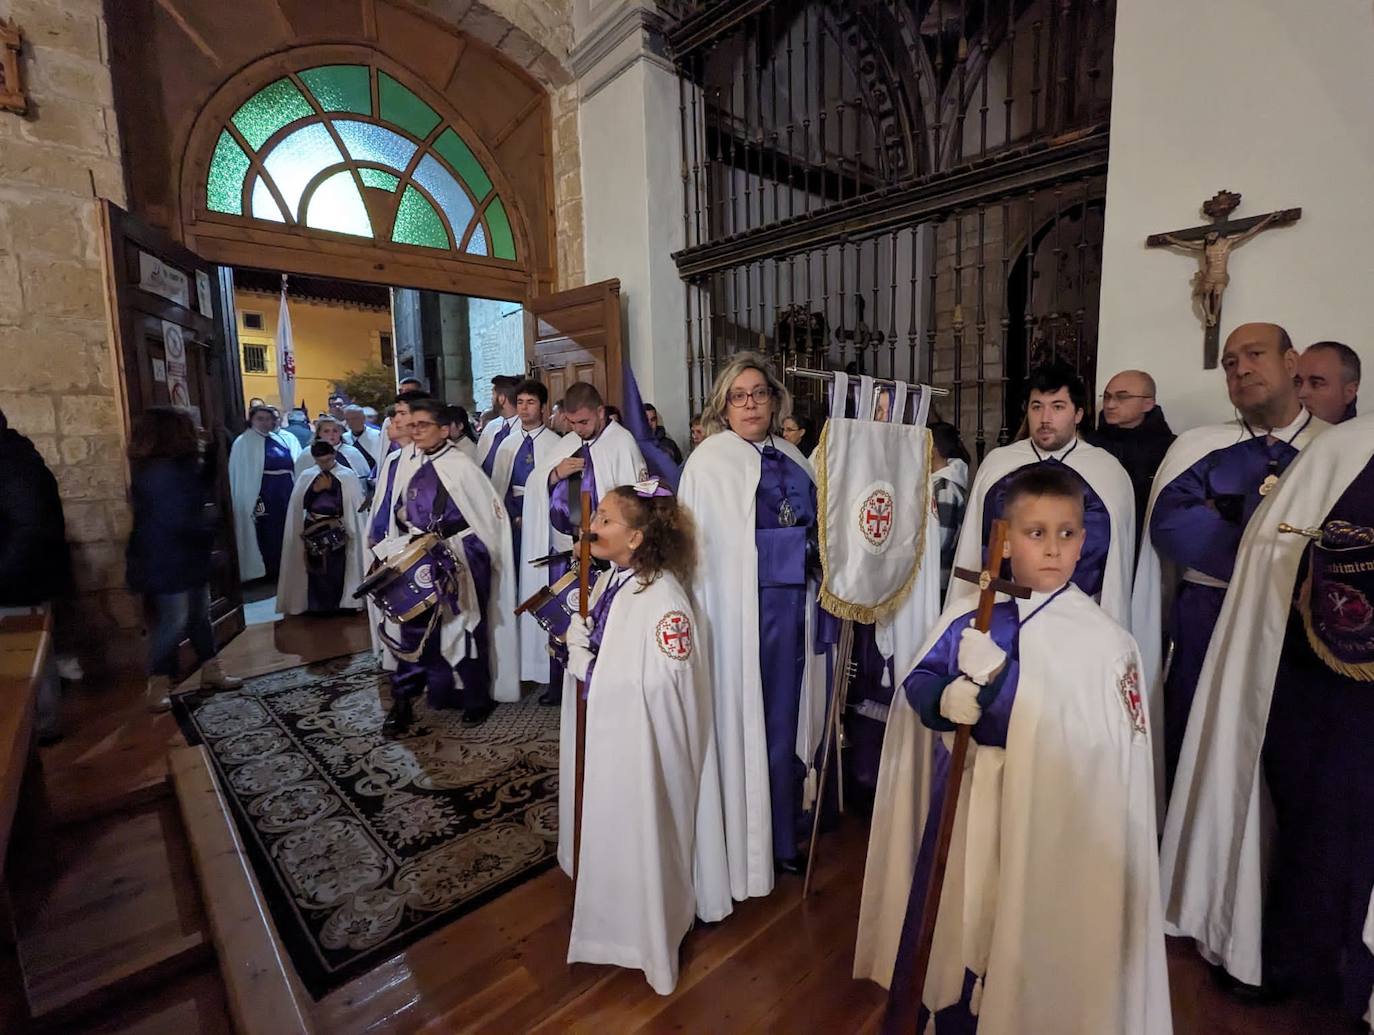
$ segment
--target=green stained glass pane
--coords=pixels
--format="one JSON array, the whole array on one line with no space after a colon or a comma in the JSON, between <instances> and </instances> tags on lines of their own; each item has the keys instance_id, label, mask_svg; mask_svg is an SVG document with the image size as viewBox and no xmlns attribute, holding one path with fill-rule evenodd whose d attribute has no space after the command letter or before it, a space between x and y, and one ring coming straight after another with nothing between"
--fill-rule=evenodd
<instances>
[{"instance_id":1,"label":"green stained glass pane","mask_svg":"<svg viewBox=\"0 0 1374 1035\"><path fill-rule=\"evenodd\" d=\"M453 168L469 188L475 198L479 201L490 192L492 185L481 164L454 130L449 127L438 137L434 144L434 148Z\"/></svg>"},{"instance_id":2,"label":"green stained glass pane","mask_svg":"<svg viewBox=\"0 0 1374 1035\"><path fill-rule=\"evenodd\" d=\"M394 192L399 184L399 178L389 173L380 170L369 168L363 168L358 171L365 186L379 188Z\"/></svg>"},{"instance_id":3,"label":"green stained glass pane","mask_svg":"<svg viewBox=\"0 0 1374 1035\"><path fill-rule=\"evenodd\" d=\"M250 161L247 156L226 130L222 130L211 162L207 180L207 202L209 210L238 216L242 214L242 193L245 176L250 166Z\"/></svg>"},{"instance_id":4,"label":"green stained glass pane","mask_svg":"<svg viewBox=\"0 0 1374 1035\"><path fill-rule=\"evenodd\" d=\"M371 115L371 94L368 68L363 66L342 65L316 67L299 74L326 112L350 112L365 115Z\"/></svg>"},{"instance_id":5,"label":"green stained glass pane","mask_svg":"<svg viewBox=\"0 0 1374 1035\"><path fill-rule=\"evenodd\" d=\"M371 223L351 172L343 171L329 177L316 189L310 200L305 223L310 227L370 238L373 234Z\"/></svg>"},{"instance_id":6,"label":"green stained glass pane","mask_svg":"<svg viewBox=\"0 0 1374 1035\"><path fill-rule=\"evenodd\" d=\"M252 148L257 150L279 129L291 122L312 114L313 110L302 94L289 80L281 79L266 86L242 105L231 120Z\"/></svg>"},{"instance_id":7,"label":"green stained glass pane","mask_svg":"<svg viewBox=\"0 0 1374 1035\"><path fill-rule=\"evenodd\" d=\"M401 127L417 138L424 139L438 125L440 118L436 112L407 88L383 72L379 72L379 106L382 119Z\"/></svg>"},{"instance_id":8,"label":"green stained glass pane","mask_svg":"<svg viewBox=\"0 0 1374 1035\"><path fill-rule=\"evenodd\" d=\"M450 242L442 221L435 210L423 196L413 188L407 187L400 201L393 231L393 242L445 249L450 248Z\"/></svg>"},{"instance_id":9,"label":"green stained glass pane","mask_svg":"<svg viewBox=\"0 0 1374 1035\"><path fill-rule=\"evenodd\" d=\"M494 198L488 206L485 213L491 239L491 255L501 259L516 260L516 251L508 217L500 198Z\"/></svg>"}]
</instances>

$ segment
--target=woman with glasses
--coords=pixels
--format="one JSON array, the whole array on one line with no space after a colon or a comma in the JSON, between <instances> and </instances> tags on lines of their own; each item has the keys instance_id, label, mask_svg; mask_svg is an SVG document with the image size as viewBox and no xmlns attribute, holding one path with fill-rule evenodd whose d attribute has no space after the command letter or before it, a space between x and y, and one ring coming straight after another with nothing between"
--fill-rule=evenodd
<instances>
[{"instance_id":1,"label":"woman with glasses","mask_svg":"<svg viewBox=\"0 0 1374 1035\"><path fill-rule=\"evenodd\" d=\"M825 700L825 659L814 650L817 509L813 470L805 457L781 435L782 422L791 409L791 397L762 355L741 352L721 371L701 419L707 436L687 460L679 496L698 524L698 559L694 587L706 653L710 659L732 893L738 899L771 893L775 869L800 872L805 813L815 792L814 755L820 736Z\"/></svg>"}]
</instances>

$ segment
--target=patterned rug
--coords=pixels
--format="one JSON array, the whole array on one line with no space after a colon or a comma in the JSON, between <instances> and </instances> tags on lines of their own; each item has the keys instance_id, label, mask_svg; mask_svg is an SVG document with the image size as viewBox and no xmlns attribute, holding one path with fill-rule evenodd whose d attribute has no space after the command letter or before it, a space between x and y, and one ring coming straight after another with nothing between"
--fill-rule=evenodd
<instances>
[{"instance_id":1,"label":"patterned rug","mask_svg":"<svg viewBox=\"0 0 1374 1035\"><path fill-rule=\"evenodd\" d=\"M424 935L546 869L555 859L557 834L558 709L540 706L534 696L516 704L502 704L483 726L463 727L459 711L431 710L418 701L412 734L398 742L383 739L378 675L371 655L358 655L251 679L241 691L183 693L175 700L179 720L207 747L285 944L307 989L318 998Z\"/></svg>"}]
</instances>

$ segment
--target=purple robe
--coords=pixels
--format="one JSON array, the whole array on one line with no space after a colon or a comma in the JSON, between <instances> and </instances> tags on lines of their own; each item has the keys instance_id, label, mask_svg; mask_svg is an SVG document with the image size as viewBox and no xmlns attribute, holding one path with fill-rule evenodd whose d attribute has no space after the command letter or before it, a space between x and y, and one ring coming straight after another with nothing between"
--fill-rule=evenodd
<instances>
[{"instance_id":1,"label":"purple robe","mask_svg":"<svg viewBox=\"0 0 1374 1035\"><path fill-rule=\"evenodd\" d=\"M387 538L390 520L390 513L394 505L393 495L397 470L400 463L399 459L390 466L386 476L384 488L380 498L373 501L373 514L369 532L370 545L375 545Z\"/></svg>"},{"instance_id":2,"label":"purple robe","mask_svg":"<svg viewBox=\"0 0 1374 1035\"><path fill-rule=\"evenodd\" d=\"M592 628L589 634L590 647L593 657L583 682L583 697L586 697L591 684L592 676L604 637L610 610L614 599L627 583L635 581L633 574L628 572L618 572L615 577L619 581L614 581L600 596L589 612Z\"/></svg>"},{"instance_id":3,"label":"purple robe","mask_svg":"<svg viewBox=\"0 0 1374 1035\"><path fill-rule=\"evenodd\" d=\"M534 440L541 431L533 435L526 435L513 459L510 480L503 502L511 522L515 563L518 567L521 557L522 533L523 491L516 493L517 488L522 490L534 468Z\"/></svg>"},{"instance_id":4,"label":"purple robe","mask_svg":"<svg viewBox=\"0 0 1374 1035\"><path fill-rule=\"evenodd\" d=\"M490 478L493 472L496 456L501 445L510 434L514 425L513 422L503 420L502 427L497 430L493 437L490 450L481 462L482 471Z\"/></svg>"},{"instance_id":5,"label":"purple robe","mask_svg":"<svg viewBox=\"0 0 1374 1035\"><path fill-rule=\"evenodd\" d=\"M307 611L319 613L339 610L346 578L347 549L343 548L332 552L323 558L306 557L307 573ZM318 479L306 490L303 500L307 526L315 519L341 518L345 512L342 487L337 477L331 473L324 472L328 485L322 489L315 488Z\"/></svg>"},{"instance_id":6,"label":"purple robe","mask_svg":"<svg viewBox=\"0 0 1374 1035\"><path fill-rule=\"evenodd\" d=\"M552 528L566 535L575 535L581 520L580 492L577 499L571 498L571 478L559 480L549 493L550 521ZM585 464L581 477L581 488L590 494L592 511L599 505L591 446L597 439L584 440L582 446L571 457L583 459ZM550 679L548 687L549 696L560 701L564 679L564 664L566 660L566 647L561 643L551 639ZM549 585L557 582L571 567L570 561L552 561L547 566Z\"/></svg>"},{"instance_id":7,"label":"purple robe","mask_svg":"<svg viewBox=\"0 0 1374 1035\"><path fill-rule=\"evenodd\" d=\"M259 497L255 511L255 527L258 545L263 560L267 579L276 580L279 574L286 521L295 479L294 461L288 448L271 435L264 438L264 461Z\"/></svg>"},{"instance_id":8,"label":"purple robe","mask_svg":"<svg viewBox=\"0 0 1374 1035\"><path fill-rule=\"evenodd\" d=\"M1275 841L1264 914L1262 957L1265 983L1341 1010L1357 1021L1367 1009L1374 980L1374 960L1361 938L1374 880L1374 685L1333 672L1312 650L1298 610L1292 610L1275 681L1261 761L1273 806ZM1344 520L1363 526L1374 525L1374 459L1349 486L1323 521ZM1295 595L1306 579L1308 564L1304 557L1295 582Z\"/></svg>"},{"instance_id":9,"label":"purple robe","mask_svg":"<svg viewBox=\"0 0 1374 1035\"><path fill-rule=\"evenodd\" d=\"M467 655L454 663L443 656L438 627L429 638L418 661L399 660L393 683L393 697L415 697L425 690L431 707L474 708L489 703L491 682L489 628L486 618L493 566L486 546L473 534L461 538L465 561L472 575L482 620L475 632L469 632ZM446 539L468 529L468 523L451 497L445 499L442 510L437 513L440 479L428 457L411 479L403 499L396 504L398 526L418 531L434 531ZM412 651L420 644L431 616L427 614L400 625L400 639L403 650ZM440 452L453 447L445 443Z\"/></svg>"},{"instance_id":10,"label":"purple robe","mask_svg":"<svg viewBox=\"0 0 1374 1035\"><path fill-rule=\"evenodd\" d=\"M760 669L769 770L773 847L775 858L789 861L797 855L798 843L808 833L802 809L803 786L809 762L796 756L796 742L805 660L808 567L814 556L817 513L815 485L800 466L769 444L760 449L762 464L756 495L756 546L758 558Z\"/></svg>"},{"instance_id":11,"label":"purple robe","mask_svg":"<svg viewBox=\"0 0 1374 1035\"><path fill-rule=\"evenodd\" d=\"M1150 521L1150 538L1159 555L1184 569L1191 569L1220 582L1229 583L1245 526L1263 499L1259 488L1269 475L1280 476L1299 452L1288 442L1257 435L1206 455L1158 492ZM1179 584L1168 626L1174 650L1164 684L1164 731L1166 791L1172 787L1197 683L1208 646L1225 598L1225 589L1185 579Z\"/></svg>"}]
</instances>

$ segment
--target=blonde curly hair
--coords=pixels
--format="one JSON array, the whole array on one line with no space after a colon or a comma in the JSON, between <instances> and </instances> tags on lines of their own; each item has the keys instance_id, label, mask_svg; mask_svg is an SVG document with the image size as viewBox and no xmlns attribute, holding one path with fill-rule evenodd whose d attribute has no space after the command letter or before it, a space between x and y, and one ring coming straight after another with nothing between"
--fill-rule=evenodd
<instances>
[{"instance_id":1,"label":"blonde curly hair","mask_svg":"<svg viewBox=\"0 0 1374 1035\"><path fill-rule=\"evenodd\" d=\"M770 432L781 435L783 421L792 411L792 398L790 392L774 372L770 360L760 352L744 351L734 355L718 375L700 418L704 433L708 437L718 432L731 430L728 419L728 394L734 381L747 370L753 369L762 374L773 394L774 404Z\"/></svg>"}]
</instances>

